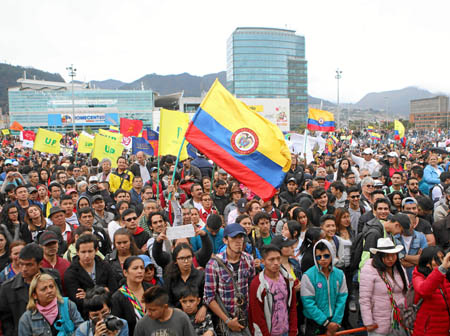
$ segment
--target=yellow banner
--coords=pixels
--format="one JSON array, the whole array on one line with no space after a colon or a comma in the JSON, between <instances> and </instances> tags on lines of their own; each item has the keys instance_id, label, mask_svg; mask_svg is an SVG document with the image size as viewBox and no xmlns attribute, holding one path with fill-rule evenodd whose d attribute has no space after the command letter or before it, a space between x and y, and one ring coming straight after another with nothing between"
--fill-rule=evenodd
<instances>
[{"instance_id":1,"label":"yellow banner","mask_svg":"<svg viewBox=\"0 0 450 336\"><path fill-rule=\"evenodd\" d=\"M162 109L160 111L160 127L158 155L162 156L167 155L172 155L177 156L182 142L185 136L189 121L189 117L188 114L182 112ZM186 147L189 142L185 141L179 159L180 161L185 160L188 156Z\"/></svg>"},{"instance_id":2,"label":"yellow banner","mask_svg":"<svg viewBox=\"0 0 450 336\"><path fill-rule=\"evenodd\" d=\"M10 133L9 129L2 129L1 131L3 135L9 135Z\"/></svg>"},{"instance_id":3,"label":"yellow banner","mask_svg":"<svg viewBox=\"0 0 450 336\"><path fill-rule=\"evenodd\" d=\"M82 132L78 139L78 150L76 150L80 153L91 153L93 149L94 145L94 139L88 135Z\"/></svg>"},{"instance_id":4,"label":"yellow banner","mask_svg":"<svg viewBox=\"0 0 450 336\"><path fill-rule=\"evenodd\" d=\"M61 151L60 142L62 135L58 133L39 128L35 138L33 148L34 150L46 153L59 154Z\"/></svg>"},{"instance_id":5,"label":"yellow banner","mask_svg":"<svg viewBox=\"0 0 450 336\"><path fill-rule=\"evenodd\" d=\"M111 141L111 139L106 136L99 134L95 134L93 150L92 151L92 158L96 158L100 161L105 158L111 159L111 164L113 168L117 167L117 160L122 154L124 147L119 141L115 140L116 141Z\"/></svg>"},{"instance_id":6,"label":"yellow banner","mask_svg":"<svg viewBox=\"0 0 450 336\"><path fill-rule=\"evenodd\" d=\"M99 129L99 134L100 134L114 141L118 141L120 144L122 141L123 135L119 133L111 132L103 129Z\"/></svg>"}]
</instances>

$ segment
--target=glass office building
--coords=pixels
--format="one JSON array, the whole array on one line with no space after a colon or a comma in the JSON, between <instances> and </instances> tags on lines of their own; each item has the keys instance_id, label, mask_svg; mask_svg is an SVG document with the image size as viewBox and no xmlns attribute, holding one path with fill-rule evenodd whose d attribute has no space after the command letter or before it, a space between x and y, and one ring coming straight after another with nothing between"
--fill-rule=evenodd
<instances>
[{"instance_id":1,"label":"glass office building","mask_svg":"<svg viewBox=\"0 0 450 336\"><path fill-rule=\"evenodd\" d=\"M61 132L72 131L72 125L73 107L75 111L75 125L78 130L89 126L93 129L103 128L111 126L119 126L120 118L137 119L142 120L145 126L152 127L152 112L154 108L154 96L151 90L113 90L93 89L84 84L74 84L73 101L74 105L72 106L72 89L71 84L42 81L18 79L19 86L8 90L10 122L16 121L28 129L47 128Z\"/></svg>"},{"instance_id":2,"label":"glass office building","mask_svg":"<svg viewBox=\"0 0 450 336\"><path fill-rule=\"evenodd\" d=\"M308 106L307 81L307 62L305 58L305 37L296 35L294 30L281 29L244 27L236 29L230 37L227 44L227 85L229 90L239 98L290 98L290 129L295 130L301 125L306 123L306 117Z\"/></svg>"}]
</instances>

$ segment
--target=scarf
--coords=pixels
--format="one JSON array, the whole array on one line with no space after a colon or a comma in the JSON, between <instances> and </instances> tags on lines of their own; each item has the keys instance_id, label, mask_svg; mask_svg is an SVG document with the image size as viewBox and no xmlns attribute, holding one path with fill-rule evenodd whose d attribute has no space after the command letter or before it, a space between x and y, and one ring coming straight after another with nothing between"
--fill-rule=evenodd
<instances>
[{"instance_id":1,"label":"scarf","mask_svg":"<svg viewBox=\"0 0 450 336\"><path fill-rule=\"evenodd\" d=\"M51 303L50 303L46 306L45 307L36 302L36 305L37 309L49 323L51 326L54 322L58 316L59 311L58 309L57 298L55 297Z\"/></svg>"},{"instance_id":2,"label":"scarf","mask_svg":"<svg viewBox=\"0 0 450 336\"><path fill-rule=\"evenodd\" d=\"M132 305L134 309L136 317L137 320L141 319L144 315L144 313L141 305L134 294L130 291L126 285L124 285L119 288L119 290L129 301Z\"/></svg>"}]
</instances>

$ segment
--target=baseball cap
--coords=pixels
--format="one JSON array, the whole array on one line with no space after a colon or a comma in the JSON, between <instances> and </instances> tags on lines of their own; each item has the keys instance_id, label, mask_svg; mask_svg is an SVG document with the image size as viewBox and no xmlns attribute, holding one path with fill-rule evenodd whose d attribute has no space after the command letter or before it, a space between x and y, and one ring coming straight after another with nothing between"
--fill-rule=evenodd
<instances>
[{"instance_id":1,"label":"baseball cap","mask_svg":"<svg viewBox=\"0 0 450 336\"><path fill-rule=\"evenodd\" d=\"M287 183L292 182L296 183L297 185L297 181L295 177L290 177L287 181Z\"/></svg>"},{"instance_id":2,"label":"baseball cap","mask_svg":"<svg viewBox=\"0 0 450 336\"><path fill-rule=\"evenodd\" d=\"M381 187L385 185L379 180L375 180L374 183L374 187Z\"/></svg>"},{"instance_id":3,"label":"baseball cap","mask_svg":"<svg viewBox=\"0 0 450 336\"><path fill-rule=\"evenodd\" d=\"M92 197L92 203L93 203L98 200L102 200L102 201L104 200L102 195L96 195Z\"/></svg>"},{"instance_id":4,"label":"baseball cap","mask_svg":"<svg viewBox=\"0 0 450 336\"><path fill-rule=\"evenodd\" d=\"M395 152L389 152L387 156L390 157L394 157L398 158L398 154Z\"/></svg>"},{"instance_id":5,"label":"baseball cap","mask_svg":"<svg viewBox=\"0 0 450 336\"><path fill-rule=\"evenodd\" d=\"M150 257L144 254L139 255L137 256L142 259L144 263L144 268L147 268L147 266L152 265L154 264L150 258Z\"/></svg>"},{"instance_id":6,"label":"baseball cap","mask_svg":"<svg viewBox=\"0 0 450 336\"><path fill-rule=\"evenodd\" d=\"M206 226L211 229L215 231L219 230L221 228L222 224L222 220L220 216L216 214L210 214L207 219Z\"/></svg>"},{"instance_id":7,"label":"baseball cap","mask_svg":"<svg viewBox=\"0 0 450 336\"><path fill-rule=\"evenodd\" d=\"M409 230L411 225L409 217L405 214L401 213L397 213L390 219L392 223L393 222L399 222L403 229L408 230Z\"/></svg>"},{"instance_id":8,"label":"baseball cap","mask_svg":"<svg viewBox=\"0 0 450 336\"><path fill-rule=\"evenodd\" d=\"M223 169L219 169L218 172L218 174L229 174Z\"/></svg>"},{"instance_id":9,"label":"baseball cap","mask_svg":"<svg viewBox=\"0 0 450 336\"><path fill-rule=\"evenodd\" d=\"M413 203L417 205L418 203L416 199L412 197L407 197L402 200L402 208L405 204L409 204Z\"/></svg>"},{"instance_id":10,"label":"baseball cap","mask_svg":"<svg viewBox=\"0 0 450 336\"><path fill-rule=\"evenodd\" d=\"M5 161L5 165L11 164L12 166L13 161L10 159L6 159Z\"/></svg>"},{"instance_id":11,"label":"baseball cap","mask_svg":"<svg viewBox=\"0 0 450 336\"><path fill-rule=\"evenodd\" d=\"M231 237L231 238L235 237L240 234L245 235L246 235L246 233L244 229L241 225L236 223L232 223L232 224L227 225L224 230L224 237Z\"/></svg>"},{"instance_id":12,"label":"baseball cap","mask_svg":"<svg viewBox=\"0 0 450 336\"><path fill-rule=\"evenodd\" d=\"M30 187L29 186L28 191L30 194L34 192L35 192L39 191L34 187Z\"/></svg>"},{"instance_id":13,"label":"baseball cap","mask_svg":"<svg viewBox=\"0 0 450 336\"><path fill-rule=\"evenodd\" d=\"M363 154L373 154L373 150L370 148L366 148L365 150L364 148Z\"/></svg>"},{"instance_id":14,"label":"baseball cap","mask_svg":"<svg viewBox=\"0 0 450 336\"><path fill-rule=\"evenodd\" d=\"M89 182L98 182L98 177L94 175L89 177Z\"/></svg>"},{"instance_id":15,"label":"baseball cap","mask_svg":"<svg viewBox=\"0 0 450 336\"><path fill-rule=\"evenodd\" d=\"M40 235L39 240L39 244L43 246L44 246L52 242L58 242L58 237L56 233L52 231L46 230Z\"/></svg>"},{"instance_id":16,"label":"baseball cap","mask_svg":"<svg viewBox=\"0 0 450 336\"><path fill-rule=\"evenodd\" d=\"M379 178L381 177L381 173L377 170L375 171L371 174L371 177L375 179L375 178Z\"/></svg>"},{"instance_id":17,"label":"baseball cap","mask_svg":"<svg viewBox=\"0 0 450 336\"><path fill-rule=\"evenodd\" d=\"M271 244L274 245L279 248L288 247L293 245L298 242L296 240L292 240L280 235L273 237L271 241Z\"/></svg>"},{"instance_id":18,"label":"baseball cap","mask_svg":"<svg viewBox=\"0 0 450 336\"><path fill-rule=\"evenodd\" d=\"M242 198L237 201L237 207L238 211L242 213L245 212L246 205L247 203L247 199L243 198Z\"/></svg>"},{"instance_id":19,"label":"baseball cap","mask_svg":"<svg viewBox=\"0 0 450 336\"><path fill-rule=\"evenodd\" d=\"M63 209L57 206L55 206L50 209L49 218L51 218L51 216L57 213L62 212L66 212Z\"/></svg>"},{"instance_id":20,"label":"baseball cap","mask_svg":"<svg viewBox=\"0 0 450 336\"><path fill-rule=\"evenodd\" d=\"M158 168L156 167L152 167L151 170L151 172L154 172L158 170Z\"/></svg>"}]
</instances>

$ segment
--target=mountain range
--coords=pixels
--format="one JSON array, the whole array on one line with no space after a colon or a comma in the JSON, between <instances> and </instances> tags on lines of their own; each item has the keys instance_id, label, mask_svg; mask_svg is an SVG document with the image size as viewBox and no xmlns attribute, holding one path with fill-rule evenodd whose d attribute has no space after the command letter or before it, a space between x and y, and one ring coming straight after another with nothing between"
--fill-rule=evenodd
<instances>
[{"instance_id":1,"label":"mountain range","mask_svg":"<svg viewBox=\"0 0 450 336\"><path fill-rule=\"evenodd\" d=\"M210 74L203 76L197 76L186 73L171 75L148 74L130 83L126 83L115 79L111 79L100 81L90 81L91 86L96 88L116 90L139 90L142 86L146 89L151 89L161 95L184 91L184 96L199 97L206 93L217 77L222 84L226 85L226 71ZM409 114L409 100L432 97L436 95L428 91L414 87L408 87L399 90L368 93L361 100L354 104L342 104L349 108L381 110L388 109L390 115L407 117ZM17 79L22 78L25 70L27 74L27 78L35 78L41 80L64 82L64 80L60 74L55 74L32 68L27 67L15 66L3 63L0 63L0 106L5 114L8 112L8 104L7 91L9 87L17 86ZM322 100L324 106L334 107L335 103L319 98L308 96L308 100L309 104L320 104Z\"/></svg>"}]
</instances>

